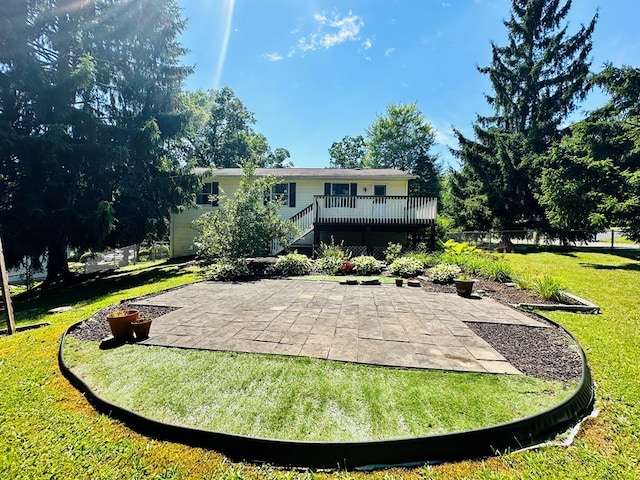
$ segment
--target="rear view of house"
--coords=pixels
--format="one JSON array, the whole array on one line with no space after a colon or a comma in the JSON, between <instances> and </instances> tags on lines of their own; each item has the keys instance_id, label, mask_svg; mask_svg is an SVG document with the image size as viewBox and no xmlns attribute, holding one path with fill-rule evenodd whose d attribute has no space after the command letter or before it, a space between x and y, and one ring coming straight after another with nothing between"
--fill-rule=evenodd
<instances>
[{"instance_id":1,"label":"rear view of house","mask_svg":"<svg viewBox=\"0 0 640 480\"><path fill-rule=\"evenodd\" d=\"M279 215L284 219L289 219L301 229L301 235L294 240L292 248L310 252L322 242L329 243L333 237L336 243L343 241L356 254L379 254L389 242L406 243L409 233L414 240L419 229L427 227L431 232L431 242L435 237L435 224L437 209L437 198L408 196L408 182L415 177L397 169L337 169L315 168L285 168L281 169L256 169L256 176L273 175L281 181L268 193L273 198L280 198L284 203ZM218 207L214 196L224 193L230 197L238 187L243 171L238 168L213 170L213 175L203 168L197 172L205 176L202 191L196 194L197 209L189 209L172 215L170 237L171 258L196 254L192 241L197 233L192 224L193 220L206 212ZM279 254L280 248L275 243L270 254Z\"/></svg>"}]
</instances>

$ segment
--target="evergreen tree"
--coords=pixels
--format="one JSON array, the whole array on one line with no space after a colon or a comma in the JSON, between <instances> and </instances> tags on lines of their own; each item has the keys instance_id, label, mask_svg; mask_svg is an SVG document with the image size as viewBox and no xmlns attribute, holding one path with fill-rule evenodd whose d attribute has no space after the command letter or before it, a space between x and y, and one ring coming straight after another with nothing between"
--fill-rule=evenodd
<instances>
[{"instance_id":1,"label":"evergreen tree","mask_svg":"<svg viewBox=\"0 0 640 480\"><path fill-rule=\"evenodd\" d=\"M605 89L611 97L608 103L595 111L585 120L570 127L570 132L548 156L542 178L542 192L539 198L547 210L547 215L553 227L568 229L584 230L595 233L611 226L622 226L630 238L640 241L640 69L628 67L616 68L607 64L603 71L593 77L593 81Z\"/></svg>"},{"instance_id":2,"label":"evergreen tree","mask_svg":"<svg viewBox=\"0 0 640 480\"><path fill-rule=\"evenodd\" d=\"M0 192L0 224L9 263L14 265L29 256L36 265L44 254L47 258L47 282L68 277L66 251L70 246L82 249L103 247L106 243L138 241L165 231L168 214L190 198L195 178L186 172L186 167L167 154L170 137L179 135L184 123L176 111L181 82L191 70L177 64L184 51L175 40L184 27L175 0L94 0L83 2L71 0L9 0L0 12L0 162L0 177L7 188Z\"/></svg>"},{"instance_id":3,"label":"evergreen tree","mask_svg":"<svg viewBox=\"0 0 640 480\"><path fill-rule=\"evenodd\" d=\"M571 0L512 0L512 10L509 20L504 22L509 32L507 45L501 48L492 43L492 61L490 66L477 69L490 77L494 94L485 96L495 112L490 116L478 116L474 128L475 139L468 139L455 129L460 148L453 153L462 161L462 170L452 180L460 191L468 190L470 181L475 182L476 199L486 195L488 209L492 212L498 227L507 230L527 227L549 229L544 210L538 200L545 151L562 136L561 124L585 96L590 87L588 77L590 64L588 57L592 47L591 38L597 19L597 14L587 26L582 25L574 35L568 35L568 27L563 24L571 6ZM455 202L464 203L467 199L459 198Z\"/></svg>"}]
</instances>

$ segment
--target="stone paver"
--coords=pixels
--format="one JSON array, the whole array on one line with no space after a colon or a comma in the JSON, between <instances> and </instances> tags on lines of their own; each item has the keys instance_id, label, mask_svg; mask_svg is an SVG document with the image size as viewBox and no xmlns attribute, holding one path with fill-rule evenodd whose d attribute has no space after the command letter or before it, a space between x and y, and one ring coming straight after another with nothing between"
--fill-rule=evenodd
<instances>
[{"instance_id":1,"label":"stone paver","mask_svg":"<svg viewBox=\"0 0 640 480\"><path fill-rule=\"evenodd\" d=\"M137 302L141 304L182 307L154 320L150 338L142 343L163 346L286 355L296 355L343 361L390 366L480 372L520 374L518 370L467 326L464 322L484 322L521 325L544 328L544 324L488 298L463 298L456 295L426 292L419 288L384 285L369 286L361 285L350 286L332 282L269 279L248 283L225 283L203 282L183 287Z\"/></svg>"}]
</instances>

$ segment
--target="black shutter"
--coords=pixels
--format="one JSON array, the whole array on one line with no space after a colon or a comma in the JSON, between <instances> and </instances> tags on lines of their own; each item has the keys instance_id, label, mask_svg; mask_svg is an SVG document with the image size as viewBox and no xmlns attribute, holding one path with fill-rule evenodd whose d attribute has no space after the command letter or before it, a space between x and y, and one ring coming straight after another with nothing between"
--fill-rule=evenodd
<instances>
[{"instance_id":1,"label":"black shutter","mask_svg":"<svg viewBox=\"0 0 640 480\"><path fill-rule=\"evenodd\" d=\"M295 182L291 182L290 184L289 182L289 207L295 207L296 205L296 184Z\"/></svg>"},{"instance_id":2,"label":"black shutter","mask_svg":"<svg viewBox=\"0 0 640 480\"><path fill-rule=\"evenodd\" d=\"M350 192L351 196L357 196L357 183L351 183L350 186Z\"/></svg>"},{"instance_id":3,"label":"black shutter","mask_svg":"<svg viewBox=\"0 0 640 480\"><path fill-rule=\"evenodd\" d=\"M331 195L331 183L325 183L324 186L324 195L327 196Z\"/></svg>"},{"instance_id":4,"label":"black shutter","mask_svg":"<svg viewBox=\"0 0 640 480\"><path fill-rule=\"evenodd\" d=\"M218 206L219 185L219 183L217 182L212 182L212 189L211 193L213 197L212 206Z\"/></svg>"}]
</instances>

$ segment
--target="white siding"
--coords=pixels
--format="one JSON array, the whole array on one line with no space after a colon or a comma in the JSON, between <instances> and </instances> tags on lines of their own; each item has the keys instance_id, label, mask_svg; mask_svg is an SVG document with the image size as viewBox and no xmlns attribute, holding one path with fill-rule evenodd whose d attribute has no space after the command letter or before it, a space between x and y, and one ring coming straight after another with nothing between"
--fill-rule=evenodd
<instances>
[{"instance_id":1,"label":"white siding","mask_svg":"<svg viewBox=\"0 0 640 480\"><path fill-rule=\"evenodd\" d=\"M387 196L402 196L408 194L408 179L379 179L346 177L338 179L334 178L306 177L292 177L283 179L283 182L296 182L296 207L284 206L280 211L280 217L287 220L311 204L315 195L324 195L324 182L341 183L358 183L357 195L373 195L373 185L387 185ZM192 226L192 222L202 214L215 208L207 205L201 205L196 209L190 209L171 215L170 246L170 253L172 258L196 254L193 244L193 240L197 232ZM220 193L229 197L233 195L239 184L239 177L218 177L214 179L219 183ZM312 241L312 236L304 239L304 243Z\"/></svg>"}]
</instances>

